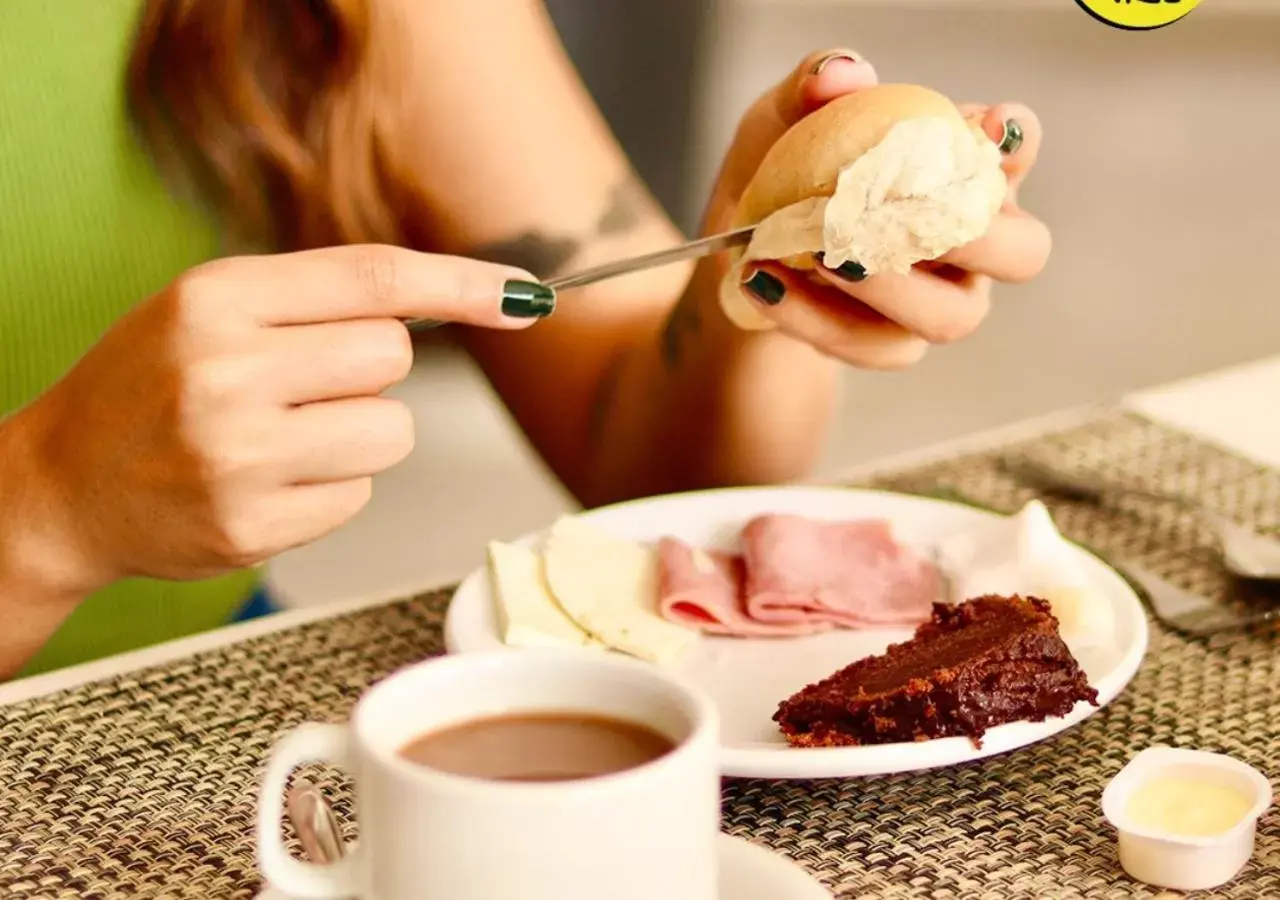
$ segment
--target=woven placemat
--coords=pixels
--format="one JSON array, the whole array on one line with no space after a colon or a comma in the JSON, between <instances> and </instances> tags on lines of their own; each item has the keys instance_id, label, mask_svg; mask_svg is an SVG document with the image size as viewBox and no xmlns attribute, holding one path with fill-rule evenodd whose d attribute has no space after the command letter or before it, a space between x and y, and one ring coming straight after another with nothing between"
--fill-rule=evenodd
<instances>
[{"instance_id":1,"label":"woven placemat","mask_svg":"<svg viewBox=\"0 0 1280 900\"><path fill-rule=\"evenodd\" d=\"M341 720L370 683L399 667L441 651L440 626L448 594L439 592L236 644L191 659L0 709L0 898L252 897L257 888L252 836L257 776L270 746L283 731L306 720ZM1160 893L1125 879L1115 861L1113 838L1099 811L1099 795L1107 779L1144 746L1165 744L1223 751L1273 773L1280 740L1280 648L1274 633L1192 641L1154 626L1148 658L1130 687L1107 708L1055 739L987 761L916 774L864 780L803 782L729 781L724 794L725 828L797 859L843 898L1025 898L1029 900L1152 897ZM1232 517L1262 528L1280 527L1280 474L1133 415L1116 414L1009 449L1035 454L1056 466L1076 467L1192 494ZM1190 589L1219 595L1225 588L1206 533L1170 509L1135 504L1104 510L1084 505L1052 504L1063 531L1089 546L1133 559ZM1013 511L1031 496L998 473L992 454L980 454L877 480L879 486L917 492L949 491L980 504ZM1273 811L1262 821L1255 858L1240 878L1212 895L1234 898L1280 897L1280 816ZM316 773L347 823L351 817L349 784L326 769Z\"/></svg>"}]
</instances>

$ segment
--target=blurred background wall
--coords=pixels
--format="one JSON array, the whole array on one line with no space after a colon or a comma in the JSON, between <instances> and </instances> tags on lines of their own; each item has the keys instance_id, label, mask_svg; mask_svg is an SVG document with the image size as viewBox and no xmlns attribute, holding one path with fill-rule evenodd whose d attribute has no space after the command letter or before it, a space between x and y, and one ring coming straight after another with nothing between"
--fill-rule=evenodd
<instances>
[{"instance_id":1,"label":"blurred background wall","mask_svg":"<svg viewBox=\"0 0 1280 900\"><path fill-rule=\"evenodd\" d=\"M649 187L682 227L693 230L702 205L691 198L702 188L688 159L694 141L694 106L698 99L697 80L704 65L704 48L715 39L703 31L715 23L712 7L701 0L546 0L546 5L566 47L596 101Z\"/></svg>"},{"instance_id":2,"label":"blurred background wall","mask_svg":"<svg viewBox=\"0 0 1280 900\"><path fill-rule=\"evenodd\" d=\"M936 350L914 372L878 375L849 371L842 415L822 464L825 473L885 454L1280 351L1280 0L1211 0L1178 25L1150 33L1124 33L1099 25L1066 0L728 0L713 6L693 0L549 0L548 5L586 81L656 194L686 228L692 228L737 119L748 103L812 49L845 44L875 62L883 80L918 81L963 100L1018 100L1034 106L1045 123L1048 143L1022 199L1055 230L1055 251L1048 271L1031 287L999 291L992 319L972 340ZM290 603L301 605L452 578L481 561L485 541L538 528L570 502L541 469L465 360L444 352L424 359L401 393L418 411L419 447L411 459L382 478L371 507L340 533L281 558L271 569L272 582ZM438 528L441 508L454 512L447 534Z\"/></svg>"}]
</instances>

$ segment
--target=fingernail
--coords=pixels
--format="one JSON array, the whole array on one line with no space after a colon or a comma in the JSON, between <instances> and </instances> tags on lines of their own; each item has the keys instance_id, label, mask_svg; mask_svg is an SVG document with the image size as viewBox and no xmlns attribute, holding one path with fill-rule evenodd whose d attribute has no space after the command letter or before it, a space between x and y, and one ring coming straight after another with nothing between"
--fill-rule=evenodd
<instances>
[{"instance_id":1,"label":"fingernail","mask_svg":"<svg viewBox=\"0 0 1280 900\"><path fill-rule=\"evenodd\" d=\"M556 296L554 290L539 283L519 280L507 280L503 286L502 311L504 315L514 318L540 318L548 316L554 311L556 304Z\"/></svg>"},{"instance_id":2,"label":"fingernail","mask_svg":"<svg viewBox=\"0 0 1280 900\"><path fill-rule=\"evenodd\" d=\"M998 146L1000 151L1006 155L1011 155L1017 152L1024 142L1024 132L1022 126L1014 119L1007 119L1003 124L1003 136Z\"/></svg>"},{"instance_id":3,"label":"fingernail","mask_svg":"<svg viewBox=\"0 0 1280 900\"><path fill-rule=\"evenodd\" d=\"M811 74L816 76L822 72L828 64L836 60L844 59L853 62L857 62L859 57L848 51L835 51L824 56L815 63L811 70Z\"/></svg>"},{"instance_id":4,"label":"fingernail","mask_svg":"<svg viewBox=\"0 0 1280 900\"><path fill-rule=\"evenodd\" d=\"M867 273L864 267L854 260L849 260L837 267L833 268L827 267L822 254L817 254L817 261L828 271L832 272L844 280L852 282L859 282L867 278Z\"/></svg>"},{"instance_id":5,"label":"fingernail","mask_svg":"<svg viewBox=\"0 0 1280 900\"><path fill-rule=\"evenodd\" d=\"M783 299L785 292L785 287L782 281L769 273L762 270L756 270L743 284L744 288L759 300L767 305L773 306L777 304Z\"/></svg>"}]
</instances>

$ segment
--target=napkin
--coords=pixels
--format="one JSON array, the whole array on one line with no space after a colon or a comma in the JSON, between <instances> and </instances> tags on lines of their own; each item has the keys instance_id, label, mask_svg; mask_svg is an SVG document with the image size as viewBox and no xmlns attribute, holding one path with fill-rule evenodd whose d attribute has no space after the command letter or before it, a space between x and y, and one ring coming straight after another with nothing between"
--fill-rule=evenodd
<instances>
[{"instance_id":1,"label":"napkin","mask_svg":"<svg viewBox=\"0 0 1280 900\"><path fill-rule=\"evenodd\" d=\"M1111 603L1092 586L1076 550L1059 532L1049 512L1039 500L1030 501L1016 514L951 537L938 546L936 560L950 581L952 603L987 594L1036 596L1049 602L1067 643L1095 645L1112 643L1115 630L1115 612Z\"/></svg>"}]
</instances>

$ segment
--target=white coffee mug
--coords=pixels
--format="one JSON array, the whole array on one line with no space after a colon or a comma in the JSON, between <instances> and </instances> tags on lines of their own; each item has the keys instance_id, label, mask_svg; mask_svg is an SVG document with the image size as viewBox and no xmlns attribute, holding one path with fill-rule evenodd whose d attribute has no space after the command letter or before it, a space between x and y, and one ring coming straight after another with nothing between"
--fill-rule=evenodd
<instances>
[{"instance_id":1,"label":"white coffee mug","mask_svg":"<svg viewBox=\"0 0 1280 900\"><path fill-rule=\"evenodd\" d=\"M262 782L257 829L259 864L264 879L278 891L300 898L357 898L381 900L716 900L716 853L720 813L717 714L711 700L652 665L588 650L496 651L444 657L409 667L374 686L359 702L348 725L301 725L274 747ZM539 783L484 780L443 773L404 759L399 752L411 739L446 727L485 717L530 712L577 712L607 716L650 726L676 742L674 751L636 768L585 780ZM342 860L328 866L293 859L281 841L283 794L291 770L307 762L331 762L348 770L354 778L360 840Z\"/></svg>"}]
</instances>

